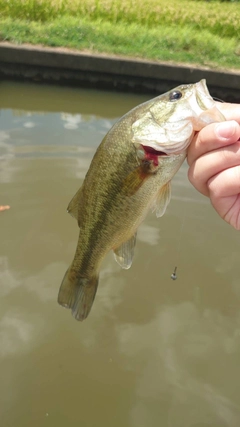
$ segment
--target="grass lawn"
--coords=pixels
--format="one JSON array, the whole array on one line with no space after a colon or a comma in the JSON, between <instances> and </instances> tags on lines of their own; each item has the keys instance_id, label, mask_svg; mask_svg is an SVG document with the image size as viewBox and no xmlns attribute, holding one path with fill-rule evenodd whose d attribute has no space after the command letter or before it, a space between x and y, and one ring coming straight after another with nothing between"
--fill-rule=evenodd
<instances>
[{"instance_id":1,"label":"grass lawn","mask_svg":"<svg viewBox=\"0 0 240 427\"><path fill-rule=\"evenodd\" d=\"M148 2L142 0L0 0L0 40L11 41L15 43L24 43L41 44L49 46L62 46L97 52L101 52L174 62L191 63L217 68L223 68L240 69L240 1L223 2L219 1L173 0L152 0Z\"/></svg>"}]
</instances>

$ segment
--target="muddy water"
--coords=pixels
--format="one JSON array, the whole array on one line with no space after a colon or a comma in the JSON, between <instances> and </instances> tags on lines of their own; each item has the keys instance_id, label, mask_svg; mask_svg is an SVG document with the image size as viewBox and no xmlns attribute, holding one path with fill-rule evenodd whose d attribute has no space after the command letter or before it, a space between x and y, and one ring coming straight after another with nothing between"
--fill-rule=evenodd
<instances>
[{"instance_id":1,"label":"muddy water","mask_svg":"<svg viewBox=\"0 0 240 427\"><path fill-rule=\"evenodd\" d=\"M104 260L98 293L90 316L83 324L75 321L68 311L59 306L56 301L61 280L73 256L78 236L77 224L66 212L67 204L80 185L96 148L104 135L118 117L148 97L141 96L23 84L0 83L0 204L9 204L11 209L0 214L0 408L1 426L14 427L76 427L204 427L240 426L240 241L239 234L218 218L206 199L197 193L187 181L187 165L182 166L173 183L173 197L165 216L159 220L151 213L139 231L135 258L131 270L124 271L116 264L111 254ZM176 264L178 278L174 282L170 277Z\"/></svg>"}]
</instances>

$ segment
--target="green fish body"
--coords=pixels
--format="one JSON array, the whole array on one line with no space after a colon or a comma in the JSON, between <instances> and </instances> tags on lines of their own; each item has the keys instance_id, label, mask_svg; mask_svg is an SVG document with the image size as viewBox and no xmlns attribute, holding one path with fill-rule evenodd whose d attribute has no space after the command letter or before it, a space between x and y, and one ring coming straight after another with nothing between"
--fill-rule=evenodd
<instances>
[{"instance_id":1,"label":"green fish body","mask_svg":"<svg viewBox=\"0 0 240 427\"><path fill-rule=\"evenodd\" d=\"M71 309L74 317L78 320L83 320L88 316L94 300L97 289L100 266L104 257L112 248L116 260L122 268L127 269L131 266L136 240L137 229L146 216L149 210L155 211L158 217L163 215L170 200L171 191L170 184L171 180L178 170L186 157L186 150L195 133L207 124L214 121L221 121L225 119L218 110L205 85L205 81L190 85L183 85L167 93L136 107L120 119L107 134L97 149L85 178L83 184L71 201L68 207L68 212L77 219L80 230L76 252L72 263L66 273L61 285L57 301L63 306Z\"/></svg>"}]
</instances>

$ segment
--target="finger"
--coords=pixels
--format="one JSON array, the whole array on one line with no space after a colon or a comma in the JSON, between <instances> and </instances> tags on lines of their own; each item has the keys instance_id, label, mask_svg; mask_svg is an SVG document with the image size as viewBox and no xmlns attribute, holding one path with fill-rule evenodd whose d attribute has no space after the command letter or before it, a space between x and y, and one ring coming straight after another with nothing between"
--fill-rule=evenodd
<instances>
[{"instance_id":1,"label":"finger","mask_svg":"<svg viewBox=\"0 0 240 427\"><path fill-rule=\"evenodd\" d=\"M207 126L197 133L190 145L188 149L187 158L188 164L190 165L199 157L206 153L217 149L221 147L227 146L236 142L240 137L240 126L237 122L232 120L233 121L229 121L218 123L214 123Z\"/></svg>"},{"instance_id":2,"label":"finger","mask_svg":"<svg viewBox=\"0 0 240 427\"><path fill-rule=\"evenodd\" d=\"M220 200L221 198L225 198L231 196L240 194L240 166L238 165L227 169L217 174L213 177L209 179L208 184L209 192L211 197L215 200Z\"/></svg>"},{"instance_id":3,"label":"finger","mask_svg":"<svg viewBox=\"0 0 240 427\"><path fill-rule=\"evenodd\" d=\"M232 168L225 170L218 174L214 177L209 180L209 193L212 205L223 219L234 227L238 230L240 230L240 165Z\"/></svg>"},{"instance_id":4,"label":"finger","mask_svg":"<svg viewBox=\"0 0 240 427\"><path fill-rule=\"evenodd\" d=\"M212 151L205 154L200 157L193 163L189 169L188 174L189 181L191 182L198 191L207 196L209 196L209 190L208 181L213 177L224 170L240 165L240 141L237 141L235 144Z\"/></svg>"},{"instance_id":5,"label":"finger","mask_svg":"<svg viewBox=\"0 0 240 427\"><path fill-rule=\"evenodd\" d=\"M217 102L217 107L222 113L226 119L227 120L234 120L238 122L240 125L240 104L228 103L223 103Z\"/></svg>"}]
</instances>

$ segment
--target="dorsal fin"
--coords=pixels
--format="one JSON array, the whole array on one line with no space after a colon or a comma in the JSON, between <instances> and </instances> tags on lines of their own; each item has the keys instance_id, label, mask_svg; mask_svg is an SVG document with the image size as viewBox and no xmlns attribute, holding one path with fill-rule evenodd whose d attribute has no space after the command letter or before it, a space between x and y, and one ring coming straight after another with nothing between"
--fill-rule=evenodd
<instances>
[{"instance_id":1,"label":"dorsal fin","mask_svg":"<svg viewBox=\"0 0 240 427\"><path fill-rule=\"evenodd\" d=\"M82 187L80 187L80 188L71 200L67 208L67 212L79 222L79 211L78 213L80 202L81 204L82 194Z\"/></svg>"}]
</instances>

